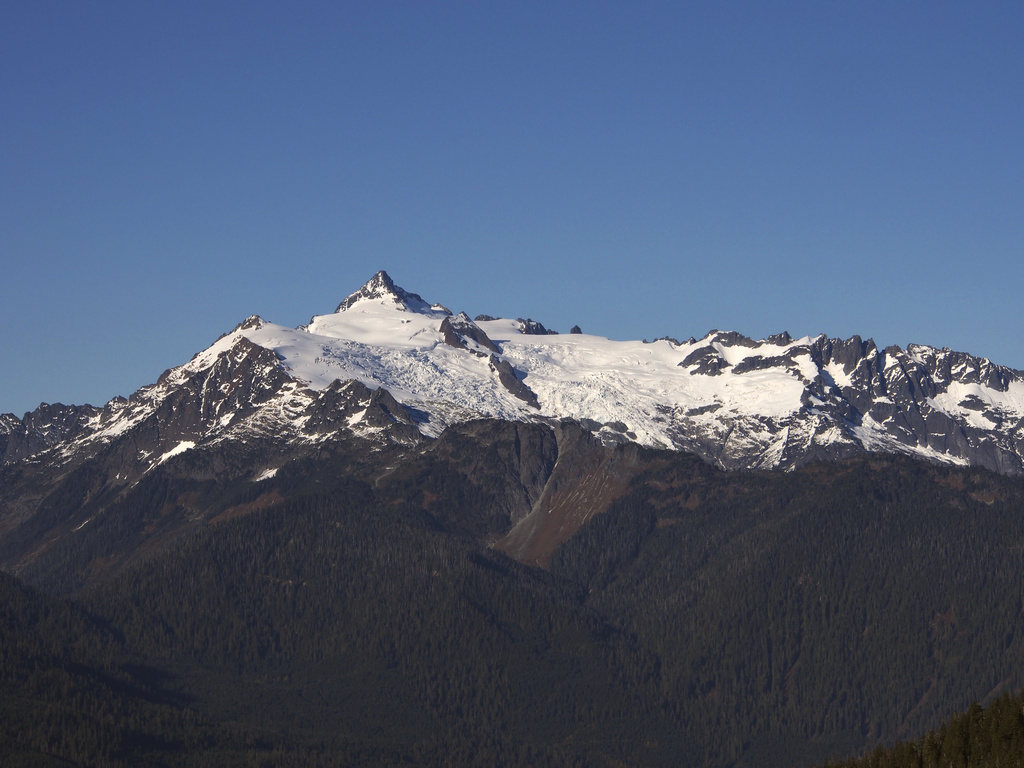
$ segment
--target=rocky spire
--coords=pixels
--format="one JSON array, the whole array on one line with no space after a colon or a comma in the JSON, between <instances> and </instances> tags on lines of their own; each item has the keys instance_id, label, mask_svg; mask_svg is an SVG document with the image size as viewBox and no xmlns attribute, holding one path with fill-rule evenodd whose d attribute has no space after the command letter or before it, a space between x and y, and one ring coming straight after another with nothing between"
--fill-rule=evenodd
<instances>
[{"instance_id":1,"label":"rocky spire","mask_svg":"<svg viewBox=\"0 0 1024 768\"><path fill-rule=\"evenodd\" d=\"M431 309L429 305L418 295L406 291L395 284L386 271L382 270L374 274L372 278L359 289L346 298L336 309L336 313L346 311L359 302L368 301L378 302L384 304L393 304L402 309L419 312Z\"/></svg>"}]
</instances>

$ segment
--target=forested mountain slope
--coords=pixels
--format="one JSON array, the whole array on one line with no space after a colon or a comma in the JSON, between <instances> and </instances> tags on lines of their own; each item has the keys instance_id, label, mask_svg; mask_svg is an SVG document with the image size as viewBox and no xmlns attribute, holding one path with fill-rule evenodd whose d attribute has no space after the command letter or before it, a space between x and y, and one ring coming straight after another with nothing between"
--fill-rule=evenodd
<instances>
[{"instance_id":1,"label":"forested mountain slope","mask_svg":"<svg viewBox=\"0 0 1024 768\"><path fill-rule=\"evenodd\" d=\"M966 704L1020 688L1024 663L1024 482L988 472L875 455L810 465L789 473L721 471L688 454L604 443L576 425L552 426L471 422L429 443L367 451L341 448L291 461L260 482L205 480L202 451L171 457L124 495L105 501L84 478L58 490L45 508L77 531L22 562L20 577L75 598L74 607L123 642L120 653L161 674L160 691L203 723L250 735L260 750L354 764L483 765L804 765L916 736ZM546 550L544 568L520 564L501 553L507 531L531 530L526 540ZM531 521L557 519L561 535ZM569 482L569 477L613 478L614 482ZM573 516L585 509L599 510L581 522Z\"/></svg>"}]
</instances>

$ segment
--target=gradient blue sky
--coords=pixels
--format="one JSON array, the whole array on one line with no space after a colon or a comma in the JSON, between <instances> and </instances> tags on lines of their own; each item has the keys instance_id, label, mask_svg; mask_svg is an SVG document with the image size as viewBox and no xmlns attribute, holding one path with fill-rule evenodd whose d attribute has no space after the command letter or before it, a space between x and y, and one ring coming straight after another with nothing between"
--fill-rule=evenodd
<instances>
[{"instance_id":1,"label":"gradient blue sky","mask_svg":"<svg viewBox=\"0 0 1024 768\"><path fill-rule=\"evenodd\" d=\"M913 342L952 347L1024 369L1024 44L1024 3L764 2L359 2L0 2L0 258L2 265L0 412L24 413L42 401L97 404L156 380L163 369L181 363L252 313L291 327L328 311L382 267L403 287L472 315L530 316L563 332L577 322L585 331L621 339L700 336L713 327L761 337L777 332L873 337L881 346Z\"/></svg>"}]
</instances>

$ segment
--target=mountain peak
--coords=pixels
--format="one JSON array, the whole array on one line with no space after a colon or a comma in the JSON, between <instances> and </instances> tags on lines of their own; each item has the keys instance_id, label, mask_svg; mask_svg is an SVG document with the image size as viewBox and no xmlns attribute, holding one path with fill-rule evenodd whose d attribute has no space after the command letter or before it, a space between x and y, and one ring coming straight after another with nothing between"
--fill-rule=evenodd
<instances>
[{"instance_id":1,"label":"mountain peak","mask_svg":"<svg viewBox=\"0 0 1024 768\"><path fill-rule=\"evenodd\" d=\"M386 271L381 270L376 273L358 290L346 298L334 312L338 313L346 311L361 302L370 302L396 306L401 309L419 312L430 309L429 305L418 295L407 291L396 285Z\"/></svg>"}]
</instances>

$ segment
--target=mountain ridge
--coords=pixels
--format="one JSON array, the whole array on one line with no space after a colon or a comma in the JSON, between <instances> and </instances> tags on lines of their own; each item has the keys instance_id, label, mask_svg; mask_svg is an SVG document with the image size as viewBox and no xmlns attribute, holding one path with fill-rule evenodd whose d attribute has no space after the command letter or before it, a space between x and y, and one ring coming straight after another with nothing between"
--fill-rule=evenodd
<instances>
[{"instance_id":1,"label":"mountain ridge","mask_svg":"<svg viewBox=\"0 0 1024 768\"><path fill-rule=\"evenodd\" d=\"M0 455L6 465L49 452L62 462L145 425L160 438L145 440L138 456L151 464L173 450L189 450L226 439L268 438L313 444L330 435L322 400L336 382L357 381L369 390L386 389L399 406L390 412L396 423L413 424L423 437L434 438L451 425L480 417L551 423L566 418L588 426L602 440L689 451L724 469L790 469L810 461L834 459L865 451L896 452L940 462L982 466L1004 474L1024 474L1024 373L961 352L913 344L879 350L872 340L804 336L798 340L783 332L758 341L734 331L712 330L699 340L618 341L586 334L550 334L537 322L458 314L398 286L383 269L339 304L334 313L319 316L293 330L252 315L185 364L167 370L156 382L102 407L44 405L20 419L9 413L0 417ZM383 439L380 424L362 424L349 412L334 421L334 436L356 433ZM307 430L312 408L320 414L317 431Z\"/></svg>"}]
</instances>

